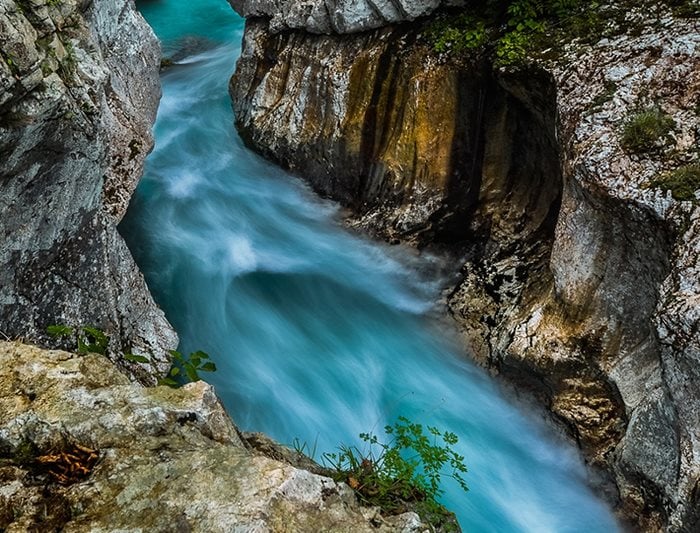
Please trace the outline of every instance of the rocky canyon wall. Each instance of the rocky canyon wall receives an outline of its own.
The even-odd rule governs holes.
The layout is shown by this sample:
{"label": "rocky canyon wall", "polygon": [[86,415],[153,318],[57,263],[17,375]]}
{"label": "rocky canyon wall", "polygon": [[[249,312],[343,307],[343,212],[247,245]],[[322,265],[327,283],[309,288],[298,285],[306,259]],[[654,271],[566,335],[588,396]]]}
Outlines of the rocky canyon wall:
{"label": "rocky canyon wall", "polygon": [[142,172],[144,159],[153,145],[151,130],[160,96],[158,73],[161,50],[152,31],[135,9],[133,0],[124,2],[63,0],[59,3],[41,0],[1,0],[0,7],[0,183],[2,214],[0,218],[0,331],[8,338],[21,338],[47,344],[46,327],[53,324],[92,325],[111,335],[110,354],[138,352],[152,355],[150,368],[123,362],[140,380],[154,380],[150,373],[169,369],[167,350],[177,344],[176,336],[150,295],[142,277],[116,228]]}
{"label": "rocky canyon wall", "polygon": [[[646,530],[693,531],[698,525],[700,462],[700,311],[699,298],[700,214],[697,199],[682,201],[651,185],[656,177],[695,160],[700,132],[700,35],[696,21],[671,18],[639,25],[640,31],[588,46],[568,47],[558,60],[520,71],[496,69],[485,60],[439,56],[422,38],[428,23],[418,22],[349,35],[278,21],[289,14],[263,2],[232,2],[245,15],[256,15],[247,21],[243,52],[230,86],[238,128],[248,145],[307,179],[320,192],[352,208],[351,224],[388,239],[446,248],[465,257],[460,279],[447,303],[477,360],[540,398],[576,439],[592,466],[609,480],[601,485],[626,519]],[[663,154],[632,155],[621,147],[620,131],[631,114],[658,105],[675,123],[671,144]]]}

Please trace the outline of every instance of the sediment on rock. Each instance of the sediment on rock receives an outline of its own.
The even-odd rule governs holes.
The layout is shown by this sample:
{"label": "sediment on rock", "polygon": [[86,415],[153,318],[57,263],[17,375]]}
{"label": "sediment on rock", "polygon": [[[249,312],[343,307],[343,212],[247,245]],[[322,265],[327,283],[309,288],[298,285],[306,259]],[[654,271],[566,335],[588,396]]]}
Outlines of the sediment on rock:
{"label": "sediment on rock", "polygon": [[0,135],[2,210],[0,221],[0,331],[8,338],[22,338],[49,343],[45,328],[52,324],[93,325],[111,335],[110,355],[132,352],[150,354],[152,363],[149,368],[124,363],[138,379],[153,380],[152,374],[168,370],[167,350],[177,343],[175,334],[152,299],[141,275],[116,228],[142,172],[144,158],[152,147],[151,129],[160,96],[158,73],[160,54],[157,40],[130,0],[120,3],[98,0],[86,3],[75,0],[17,2],[8,0],[0,4]]}
{"label": "sediment on rock", "polygon": [[[421,39],[422,23],[383,28],[355,35],[314,35],[300,31],[279,33],[264,18],[247,20],[243,51],[230,86],[239,132],[251,147],[308,180],[316,190],[352,208],[351,224],[388,239],[445,248],[465,255],[461,279],[448,297],[448,307],[478,361],[537,395],[566,426],[594,467],[607,473],[603,488],[625,518],[646,530],[691,531],[697,524],[700,435],[699,339],[698,202],[680,202],[646,184],[656,175],[694,158],[699,117],[691,111],[700,97],[699,35],[691,21],[664,19],[663,28],[642,25],[639,34],[570,49],[558,62],[519,72],[495,70],[485,61],[437,56]],[[620,130],[630,114],[655,102],[676,121],[673,152],[635,156],[620,146]]]}

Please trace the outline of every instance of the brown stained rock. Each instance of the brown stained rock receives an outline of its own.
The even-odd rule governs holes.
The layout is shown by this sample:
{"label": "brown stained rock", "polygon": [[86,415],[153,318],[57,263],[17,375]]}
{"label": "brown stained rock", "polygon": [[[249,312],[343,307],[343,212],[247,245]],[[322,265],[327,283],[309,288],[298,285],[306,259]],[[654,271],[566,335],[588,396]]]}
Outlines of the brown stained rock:
{"label": "brown stained rock", "polygon": [[[519,71],[495,70],[486,63],[438,57],[420,40],[421,24],[388,27],[356,35],[312,35],[298,31],[277,34],[265,19],[247,20],[243,52],[230,86],[240,134],[250,146],[304,177],[320,192],[352,208],[351,224],[387,239],[435,246],[466,257],[461,280],[448,295],[448,307],[478,361],[537,396],[570,431],[592,464],[605,470],[612,485],[605,489],[624,517],[645,530],[692,531],[700,525],[700,273],[700,201],[679,201],[654,185],[656,176],[697,160],[700,90],[700,29],[696,20],[631,12],[635,31],[589,45],[564,45],[558,61]],[[621,131],[629,115],[656,105],[677,124],[666,149],[653,154],[629,154],[620,146]],[[260,14],[278,16],[271,2]]]}

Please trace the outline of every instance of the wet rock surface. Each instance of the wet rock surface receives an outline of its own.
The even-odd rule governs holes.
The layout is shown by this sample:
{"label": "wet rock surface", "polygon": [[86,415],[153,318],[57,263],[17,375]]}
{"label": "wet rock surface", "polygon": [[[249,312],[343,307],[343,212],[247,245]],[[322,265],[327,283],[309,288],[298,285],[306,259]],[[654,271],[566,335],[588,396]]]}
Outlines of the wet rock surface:
{"label": "wet rock surface", "polygon": [[[243,444],[238,431],[225,412],[212,387],[201,381],[176,389],[165,387],[146,388],[131,382],[105,357],[44,350],[17,343],[0,342],[0,528],[7,532],[60,530],[68,532],[97,531],[329,531],[342,532],[387,531],[415,532],[428,530],[413,512],[383,519],[374,508],[359,507],[350,487],[257,453]],[[59,477],[62,472],[72,472],[69,477]]]}
{"label": "wet rock surface", "polygon": [[[280,34],[264,20],[248,19],[243,52],[230,86],[240,133],[249,146],[303,176],[321,193],[352,208],[351,224],[392,241],[403,241],[446,249],[465,258],[460,281],[448,294],[448,306],[477,361],[538,397],[568,429],[596,471],[605,473],[600,486],[624,517],[645,530],[692,531],[698,527],[700,464],[700,365],[700,272],[700,215],[698,198],[682,201],[656,185],[659,176],[698,160],[700,81],[700,30],[696,21],[668,17],[650,22],[639,16],[634,31],[590,46],[569,46],[558,60],[519,72],[492,69],[489,64],[439,57],[420,40],[421,25],[389,27],[353,36],[291,32]],[[656,105],[676,123],[667,147],[644,154],[629,153],[620,143],[624,126],[635,114]]]}
{"label": "wet rock surface", "polygon": [[[3,0],[0,4],[0,182],[2,192],[0,226],[0,330],[7,337],[47,342],[46,327],[53,324],[93,325],[111,335],[110,353],[138,352],[152,355],[153,373],[168,371],[167,349],[175,347],[177,338],[151,297],[143,279],[116,229],[141,174],[144,159],[154,143],[150,132],[160,96],[158,76],[160,53],[156,38],[134,7],[133,1],[121,2],[64,0],[60,2]],[[154,378],[144,371],[138,377],[147,381]]]}

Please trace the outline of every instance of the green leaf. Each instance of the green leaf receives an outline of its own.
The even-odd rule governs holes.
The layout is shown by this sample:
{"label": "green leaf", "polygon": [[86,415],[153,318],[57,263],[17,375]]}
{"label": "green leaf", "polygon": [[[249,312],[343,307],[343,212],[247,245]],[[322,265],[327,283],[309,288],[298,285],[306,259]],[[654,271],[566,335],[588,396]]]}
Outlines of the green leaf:
{"label": "green leaf", "polygon": [[148,363],[149,359],[143,355],[127,353],[123,356],[125,360],[136,363]]}
{"label": "green leaf", "polygon": [[48,334],[55,338],[65,337],[72,335],[74,330],[70,327],[66,325],[49,325],[46,330]]}
{"label": "green leaf", "polygon": [[212,362],[207,362],[199,368],[200,371],[213,372],[217,370],[217,369],[216,365]]}
{"label": "green leaf", "polygon": [[158,380],[157,384],[160,385],[168,386],[174,388],[178,387],[178,382],[170,378],[166,377],[165,377]]}
{"label": "green leaf", "polygon": [[86,354],[90,352],[89,347],[89,345],[83,340],[81,336],[78,336],[77,344],[78,344],[77,352],[80,354]]}
{"label": "green leaf", "polygon": [[104,355],[107,350],[109,342],[109,338],[103,331],[91,326],[82,326],[81,329],[84,335],[84,349],[88,352],[96,353]]}
{"label": "green leaf", "polygon": [[186,364],[184,368],[185,373],[190,381],[197,381],[200,379],[196,369],[190,364]]}
{"label": "green leaf", "polygon": [[176,366],[173,366],[170,370],[170,376],[172,376],[174,377],[180,374],[180,368]]}

